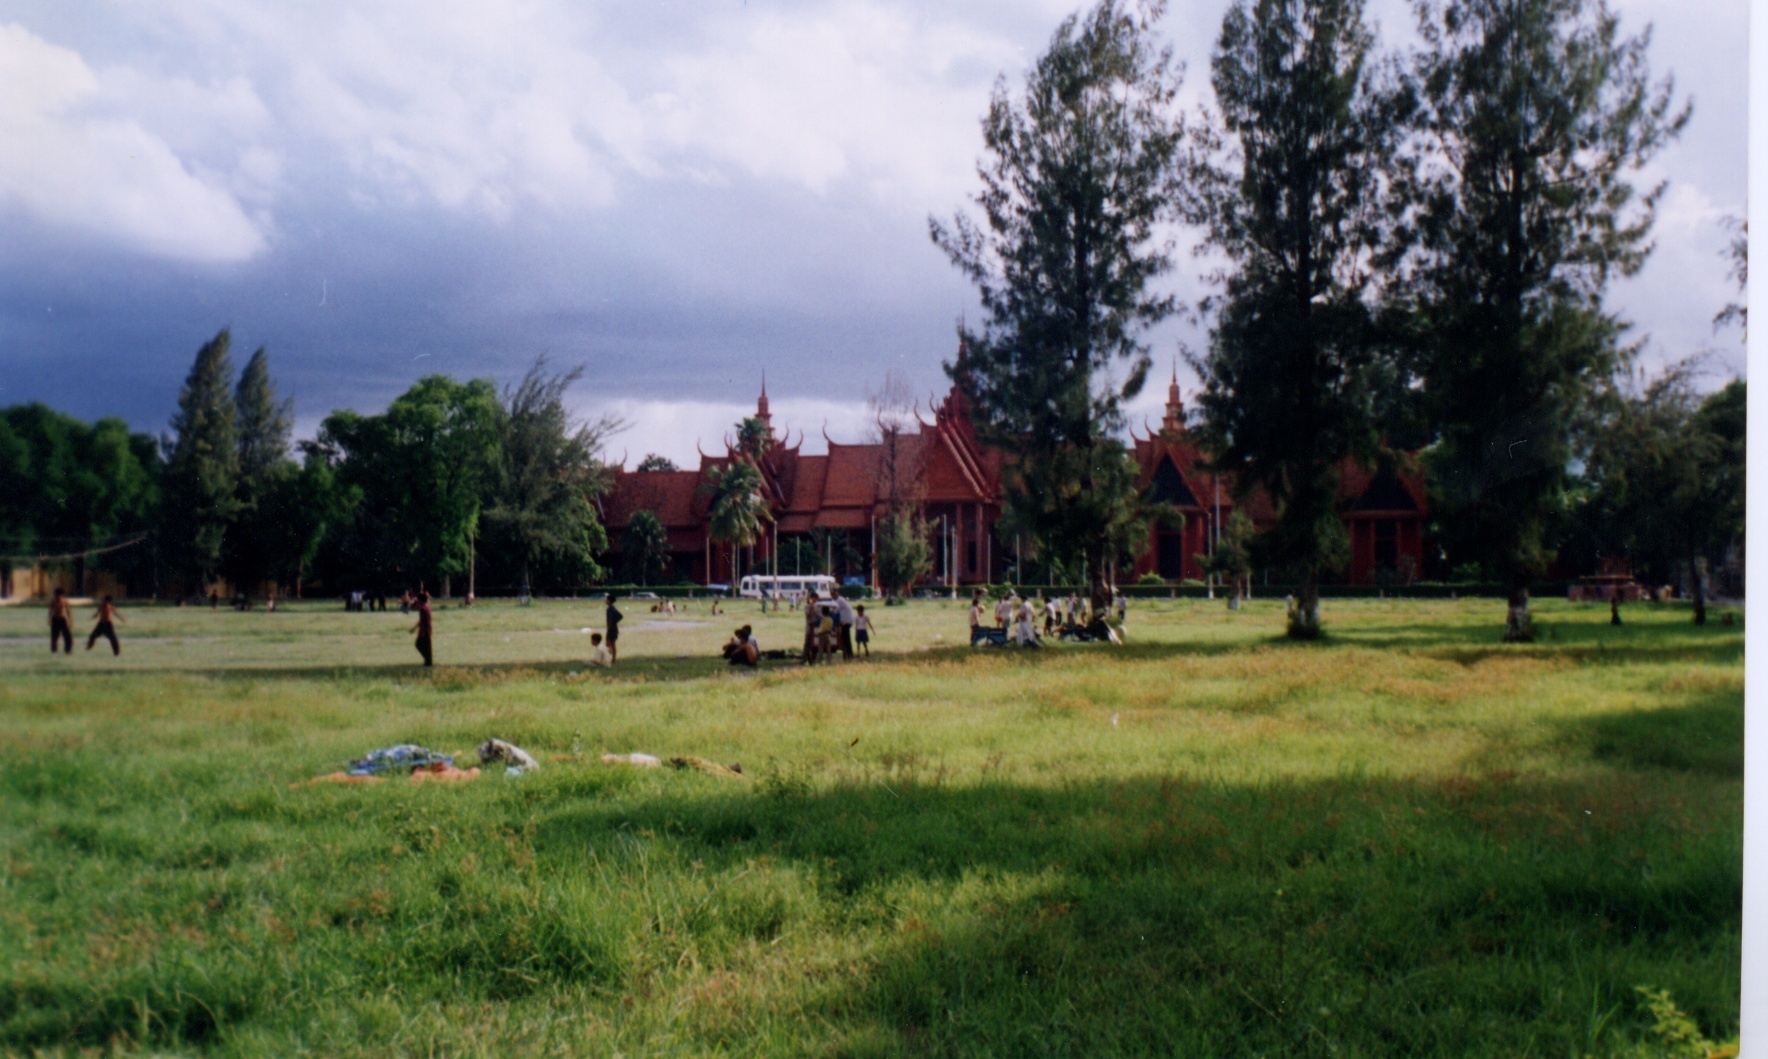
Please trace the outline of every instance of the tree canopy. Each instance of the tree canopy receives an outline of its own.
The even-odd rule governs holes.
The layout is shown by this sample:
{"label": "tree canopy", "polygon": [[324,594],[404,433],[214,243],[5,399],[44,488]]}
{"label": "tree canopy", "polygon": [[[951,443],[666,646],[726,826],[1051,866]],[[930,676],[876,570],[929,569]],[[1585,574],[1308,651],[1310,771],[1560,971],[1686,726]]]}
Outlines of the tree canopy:
{"label": "tree canopy", "polygon": [[1413,86],[1420,107],[1410,195],[1416,203],[1417,267],[1407,279],[1417,292],[1423,350],[1418,373],[1437,439],[1428,456],[1439,525],[1452,552],[1482,560],[1511,586],[1506,638],[1529,639],[1527,585],[1546,570],[1566,507],[1573,430],[1599,386],[1623,362],[1622,321],[1606,309],[1603,296],[1611,277],[1635,273],[1645,260],[1661,184],[1638,193],[1633,181],[1662,146],[1679,134],[1689,112],[1675,107],[1670,82],[1652,83],[1646,57],[1649,35],[1621,38],[1616,17],[1601,0],[1450,0],[1419,5],[1424,45]]}
{"label": "tree canopy", "polygon": [[1258,0],[1234,4],[1224,20],[1211,70],[1219,114],[1203,136],[1192,200],[1192,217],[1206,226],[1209,243],[1228,257],[1219,295],[1205,303],[1217,313],[1207,355],[1194,361],[1205,381],[1201,403],[1217,466],[1235,473],[1243,495],[1256,486],[1269,495],[1278,515],[1263,544],[1273,561],[1300,570],[1304,582],[1289,635],[1308,638],[1319,634],[1317,579],[1349,561],[1349,543],[1338,515],[1338,476],[1343,459],[1371,457],[1377,442],[1374,413],[1381,347],[1372,320],[1376,287],[1372,262],[1389,240],[1386,169],[1397,137],[1396,107],[1373,82],[1373,37],[1364,22],[1362,0]]}
{"label": "tree canopy", "polygon": [[1168,49],[1155,46],[1152,28],[1165,6],[1105,0],[1085,15],[1064,19],[1016,99],[998,81],[983,123],[986,158],[979,164],[981,224],[960,213],[949,226],[930,221],[931,238],[977,287],[986,317],[980,329],[961,328],[962,352],[946,369],[971,403],[980,432],[1016,453],[1005,472],[1006,501],[1046,550],[1073,559],[1086,571],[1095,599],[1105,599],[1112,538],[1136,517],[1133,464],[1112,435],[1122,425],[1122,403],[1140,392],[1150,364],[1142,333],[1177,309],[1172,295],[1154,289],[1153,282],[1170,268],[1172,245],[1163,227],[1178,217],[1176,196],[1184,129],[1174,103],[1180,80]]}

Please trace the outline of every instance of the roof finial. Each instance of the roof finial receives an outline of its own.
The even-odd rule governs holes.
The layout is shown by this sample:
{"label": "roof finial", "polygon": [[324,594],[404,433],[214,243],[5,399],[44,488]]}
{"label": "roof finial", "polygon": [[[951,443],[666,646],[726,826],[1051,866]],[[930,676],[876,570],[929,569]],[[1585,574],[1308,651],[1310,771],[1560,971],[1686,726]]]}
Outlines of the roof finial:
{"label": "roof finial", "polygon": [[761,390],[757,406],[757,416],[766,423],[771,435],[771,417],[765,379],[765,368],[762,372]]}

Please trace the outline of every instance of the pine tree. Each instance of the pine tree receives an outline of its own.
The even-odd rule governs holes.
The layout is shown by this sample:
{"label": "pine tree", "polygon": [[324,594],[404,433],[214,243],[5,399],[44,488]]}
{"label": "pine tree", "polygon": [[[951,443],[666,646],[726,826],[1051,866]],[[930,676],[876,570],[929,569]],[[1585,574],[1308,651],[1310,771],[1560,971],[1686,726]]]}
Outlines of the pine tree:
{"label": "pine tree", "polygon": [[1319,636],[1318,580],[1349,560],[1349,543],[1337,511],[1338,471],[1344,458],[1370,456],[1377,442],[1373,411],[1380,350],[1373,327],[1371,259],[1384,247],[1383,174],[1394,140],[1393,108],[1371,79],[1373,36],[1364,23],[1362,0],[1260,0],[1237,4],[1226,15],[1211,69],[1220,122],[1208,131],[1193,213],[1231,262],[1220,295],[1208,304],[1218,312],[1208,354],[1198,364],[1206,385],[1200,399],[1219,467],[1236,472],[1241,489],[1261,488],[1277,507],[1277,521],[1261,543],[1271,562],[1299,570],[1303,581],[1288,633],[1301,639]]}
{"label": "pine tree", "polygon": [[238,507],[239,459],[229,333],[225,328],[199,350],[180,394],[178,410],[171,422],[171,433],[163,443],[168,453],[164,480],[162,524],[167,553],[181,574],[207,583],[220,569],[228,527]]}
{"label": "pine tree", "polygon": [[246,590],[300,565],[297,553],[305,549],[299,535],[291,537],[293,513],[287,503],[299,469],[289,457],[289,440],[292,424],[292,401],[279,401],[269,370],[267,354],[262,347],[255,351],[240,375],[235,393],[238,460],[237,505],[226,538],[224,569],[239,589]]}
{"label": "pine tree", "polygon": [[1527,590],[1552,561],[1554,532],[1566,509],[1573,428],[1603,382],[1626,357],[1618,339],[1625,325],[1602,305],[1608,280],[1638,271],[1650,249],[1649,234],[1663,184],[1637,196],[1632,180],[1661,147],[1681,132],[1688,110],[1674,110],[1671,84],[1651,82],[1646,57],[1650,34],[1621,39],[1617,19],[1602,0],[1449,0],[1418,7],[1426,46],[1418,61],[1415,93],[1421,105],[1415,183],[1422,266],[1414,277],[1429,341],[1419,371],[1438,437],[1429,455],[1434,505],[1451,552],[1488,563],[1508,584],[1507,641],[1531,639]]}
{"label": "pine tree", "polygon": [[240,376],[235,398],[240,481],[248,493],[256,482],[274,467],[289,461],[289,443],[292,426],[293,400],[280,401],[269,373],[266,350],[261,347],[254,352]]}
{"label": "pine tree", "polygon": [[1176,310],[1175,299],[1150,287],[1171,265],[1171,246],[1161,228],[1177,216],[1175,197],[1184,132],[1173,105],[1180,81],[1169,50],[1156,48],[1149,38],[1164,4],[1105,1],[1084,17],[1066,18],[1028,76],[1022,97],[1015,101],[998,82],[983,126],[987,157],[979,167],[984,228],[961,214],[949,228],[934,220],[931,238],[977,286],[987,319],[980,331],[963,330],[960,357],[946,369],[970,402],[981,435],[1015,453],[1004,472],[1005,504],[1045,551],[1085,570],[1096,606],[1106,602],[1113,544],[1138,517],[1134,465],[1113,434],[1122,426],[1121,404],[1141,391],[1150,363],[1141,333]]}

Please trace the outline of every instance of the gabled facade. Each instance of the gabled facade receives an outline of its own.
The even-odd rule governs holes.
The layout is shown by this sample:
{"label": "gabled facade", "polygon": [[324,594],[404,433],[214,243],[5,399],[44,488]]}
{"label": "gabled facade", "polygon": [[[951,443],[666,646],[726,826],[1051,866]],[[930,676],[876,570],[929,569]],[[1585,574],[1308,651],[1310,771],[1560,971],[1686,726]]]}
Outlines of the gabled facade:
{"label": "gabled facade", "polygon": [[[834,573],[871,579],[877,527],[893,499],[886,494],[893,464],[933,532],[934,562],[929,582],[960,585],[999,581],[1013,562],[1013,542],[999,540],[994,528],[1001,514],[1003,452],[978,441],[966,398],[957,386],[934,408],[931,422],[916,417],[916,429],[897,434],[894,462],[882,443],[844,444],[829,439],[826,455],[802,455],[802,434],[796,443],[775,434],[764,384],[755,413],[769,428],[758,464],[771,519],[761,538],[737,555],[729,545],[710,539],[708,473],[740,457],[730,445],[719,455],[703,454],[695,471],[617,471],[602,510],[615,554],[608,561],[618,569],[620,541],[633,514],[644,509],[656,514],[668,533],[674,581],[732,584],[742,573],[770,571],[776,554],[781,556],[780,573],[790,573],[791,540],[814,534],[844,541]],[[1154,573],[1169,581],[1203,577],[1198,560],[1236,507],[1234,480],[1208,470],[1206,455],[1186,430],[1179,387],[1174,377],[1160,429],[1131,441],[1144,497],[1174,506],[1185,518],[1181,529],[1153,528],[1147,548],[1128,574]],[[1426,502],[1422,479],[1389,471],[1373,472],[1348,463],[1341,469],[1340,504],[1352,544],[1351,583],[1373,583],[1385,572],[1404,581],[1421,569]],[[1242,502],[1257,528],[1268,528],[1276,519],[1268,499],[1256,492]]]}

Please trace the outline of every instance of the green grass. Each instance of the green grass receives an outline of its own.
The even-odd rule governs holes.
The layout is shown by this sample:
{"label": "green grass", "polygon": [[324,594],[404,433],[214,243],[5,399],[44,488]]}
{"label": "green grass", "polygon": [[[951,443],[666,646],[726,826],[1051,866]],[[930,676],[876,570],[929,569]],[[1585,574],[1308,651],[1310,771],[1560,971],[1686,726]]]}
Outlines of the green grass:
{"label": "green grass", "polygon": [[[1499,601],[1328,601],[1326,642],[1284,643],[1280,604],[1147,603],[1131,610],[1130,645],[1015,652],[962,649],[964,609],[946,602],[877,609],[880,653],[870,664],[730,674],[712,655],[735,623],[755,622],[765,647],[790,646],[800,625],[792,615],[629,615],[615,673],[579,665],[600,605],[558,603],[439,611],[436,671],[419,670],[403,617],[299,606],[275,615],[127,607],[123,655],[48,656],[41,608],[0,608],[0,1052],[158,1051],[225,1055],[544,1054],[1112,1055],[1655,1055],[1654,1014],[1637,986],[1666,991],[1708,1038],[1736,1036],[1742,915],[1742,626],[1693,628],[1685,609],[1636,606],[1612,629],[1605,608],[1538,603],[1539,643],[1503,647]],[[291,786],[375,747],[410,740],[462,755],[496,735],[549,759],[539,773],[461,785]],[[636,750],[741,763],[750,781],[551,759],[579,742],[588,753]]]}

